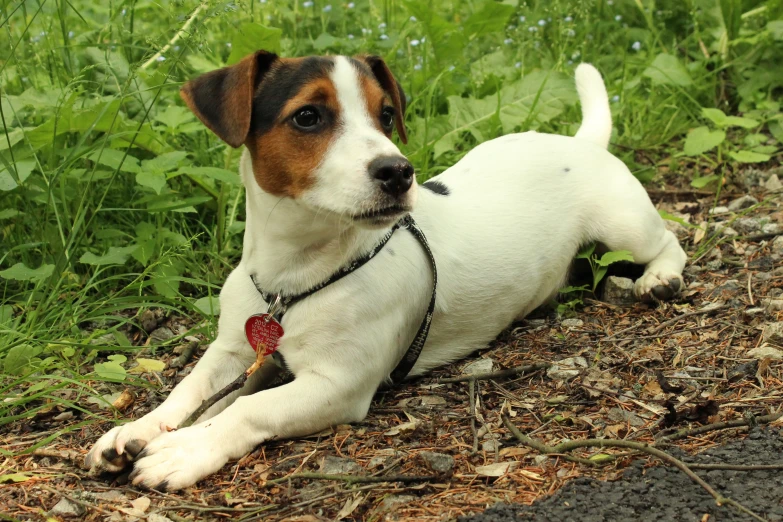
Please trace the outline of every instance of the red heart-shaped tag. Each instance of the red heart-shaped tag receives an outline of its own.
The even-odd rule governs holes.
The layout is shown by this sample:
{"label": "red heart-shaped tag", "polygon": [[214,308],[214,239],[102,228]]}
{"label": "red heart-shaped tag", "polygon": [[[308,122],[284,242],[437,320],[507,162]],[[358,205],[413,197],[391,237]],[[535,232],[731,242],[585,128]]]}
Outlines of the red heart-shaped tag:
{"label": "red heart-shaped tag", "polygon": [[245,325],[245,331],[247,339],[254,351],[258,352],[259,346],[263,347],[263,354],[268,355],[274,353],[277,349],[280,339],[284,333],[282,326],[269,314],[257,314],[248,318]]}

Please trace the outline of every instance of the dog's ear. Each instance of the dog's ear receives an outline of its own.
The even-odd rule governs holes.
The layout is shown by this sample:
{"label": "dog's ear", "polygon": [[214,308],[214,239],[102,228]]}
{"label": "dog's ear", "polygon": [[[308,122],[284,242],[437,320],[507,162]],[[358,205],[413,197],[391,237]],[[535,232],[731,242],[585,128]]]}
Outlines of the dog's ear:
{"label": "dog's ear", "polygon": [[395,126],[402,142],[407,144],[407,135],[404,121],[404,117],[407,105],[406,96],[400,84],[393,75],[387,65],[381,57],[372,55],[366,55],[361,57],[370,68],[373,74],[381,86],[390,96],[395,107]]}
{"label": "dog's ear", "polygon": [[264,51],[258,51],[233,65],[204,74],[184,84],[180,91],[180,95],[192,112],[211,130],[220,138],[233,147],[239,147],[244,143],[249,132],[251,120],[253,96],[264,75],[278,58],[275,54]]}

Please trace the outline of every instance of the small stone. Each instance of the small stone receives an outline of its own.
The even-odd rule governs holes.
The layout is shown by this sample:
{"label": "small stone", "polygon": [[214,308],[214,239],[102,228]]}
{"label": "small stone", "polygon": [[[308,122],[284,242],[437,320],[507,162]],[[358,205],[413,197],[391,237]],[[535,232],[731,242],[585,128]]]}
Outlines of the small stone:
{"label": "small stone", "polygon": [[571,318],[569,319],[565,319],[561,321],[561,326],[565,328],[575,328],[583,326],[584,322],[579,319]]}
{"label": "small stone", "polygon": [[150,309],[145,309],[142,313],[140,320],[142,328],[145,332],[149,333],[155,330],[159,323],[159,319],[158,315],[154,311]]}
{"label": "small stone", "polygon": [[763,186],[769,191],[775,191],[783,189],[783,184],[780,180],[777,174],[772,174],[766,181]]}
{"label": "small stone", "polygon": [[709,214],[714,215],[716,215],[725,214],[729,212],[729,208],[725,206],[718,206],[709,210]]}
{"label": "small stone", "polygon": [[508,462],[502,462],[481,466],[475,468],[476,473],[481,476],[492,477],[500,477],[513,470],[518,466],[519,462],[517,461],[512,461]]}
{"label": "small stone", "polygon": [[761,232],[765,234],[776,234],[781,232],[781,226],[776,223],[767,223],[761,226]]}
{"label": "small stone", "polygon": [[320,473],[329,474],[347,474],[356,473],[362,470],[361,466],[353,460],[329,455],[325,457],[321,463],[319,470]]}
{"label": "small stone", "polygon": [[777,298],[766,298],[761,300],[761,304],[764,310],[768,313],[772,313],[780,311],[783,311],[783,299]]}
{"label": "small stone", "polygon": [[766,341],[777,344],[783,344],[783,322],[776,322],[765,325],[762,331],[762,337],[764,341]]}
{"label": "small stone", "polygon": [[449,473],[453,470],[455,463],[454,458],[451,456],[446,454],[428,451],[423,451],[419,453],[422,458],[429,469],[438,473]]}
{"label": "small stone", "polygon": [[634,283],[632,279],[614,276],[609,276],[607,279],[603,296],[604,301],[611,304],[619,306],[630,306],[634,304],[636,300],[633,293]]}
{"label": "small stone", "polygon": [[174,337],[174,333],[170,329],[166,327],[161,327],[154,330],[150,335],[151,342],[154,344],[159,344],[164,342]]}
{"label": "small stone", "polygon": [[547,462],[550,458],[546,455],[536,455],[533,460],[535,465],[539,467],[543,467]]}
{"label": "small stone", "polygon": [[66,498],[62,498],[49,512],[50,515],[64,517],[80,517],[85,514],[85,510],[83,506]]}
{"label": "small stone", "polygon": [[442,406],[446,404],[446,400],[440,396],[421,396],[421,406],[430,407]]}
{"label": "small stone", "polygon": [[488,453],[494,453],[500,449],[501,444],[497,440],[493,439],[489,439],[482,442],[482,450]]}
{"label": "small stone", "polygon": [[466,375],[473,375],[492,372],[494,365],[494,361],[489,358],[483,358],[472,362],[468,364],[463,368],[462,373]]}
{"label": "small stone", "polygon": [[554,363],[547,370],[547,376],[551,379],[561,381],[568,380],[578,376],[582,370],[588,367],[587,360],[583,357],[579,356],[564,359]]}
{"label": "small stone", "polygon": [[739,232],[733,228],[729,227],[725,227],[721,232],[721,235],[725,237],[734,237],[739,235]]}
{"label": "small stone", "polygon": [[130,501],[128,498],[117,490],[109,490],[105,492],[100,492],[95,495],[96,499],[108,502],[115,504],[124,504]]}
{"label": "small stone", "polygon": [[776,253],[783,254],[783,236],[779,236],[774,239],[774,240],[771,245],[771,247],[772,251]]}
{"label": "small stone", "polygon": [[758,219],[752,218],[740,218],[735,220],[733,224],[733,228],[740,232],[745,234],[750,233],[757,231],[762,227]]}
{"label": "small stone", "polygon": [[417,499],[417,497],[410,495],[387,495],[376,510],[382,513],[394,511],[401,506],[409,504]]}
{"label": "small stone", "polygon": [[747,377],[753,377],[757,372],[759,363],[757,359],[749,362],[736,365],[727,372],[727,378],[729,382],[737,382]]}
{"label": "small stone", "polygon": [[610,409],[608,416],[609,419],[615,422],[626,422],[632,426],[637,427],[644,426],[646,422],[640,417],[634,413],[617,407]]}
{"label": "small stone", "polygon": [[759,359],[769,358],[777,360],[783,359],[783,351],[780,350],[768,344],[765,343],[760,346],[750,350],[747,352],[747,356]]}
{"label": "small stone", "polygon": [[172,520],[167,517],[164,516],[156,513],[152,513],[147,516],[147,522],[173,522]]}
{"label": "small stone", "polygon": [[754,205],[758,204],[758,200],[754,197],[749,195],[745,195],[732,201],[728,205],[728,210],[732,212],[737,212],[748,208]]}

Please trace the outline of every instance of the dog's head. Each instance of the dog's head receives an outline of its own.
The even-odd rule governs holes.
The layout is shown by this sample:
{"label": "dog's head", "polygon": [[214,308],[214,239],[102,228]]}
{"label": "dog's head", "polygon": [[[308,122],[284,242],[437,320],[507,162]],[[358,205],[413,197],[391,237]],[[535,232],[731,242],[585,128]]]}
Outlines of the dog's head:
{"label": "dog's head", "polygon": [[318,212],[331,212],[368,226],[386,225],[410,210],[415,202],[417,188],[413,168],[390,139],[395,127],[402,141],[407,142],[404,120],[406,104],[404,92],[383,60],[377,56],[284,58],[264,51],[258,51],[234,65],[205,74],[186,83],[179,92],[189,107],[208,128],[234,148],[245,144],[250,152],[256,182],[267,193],[296,200]]}

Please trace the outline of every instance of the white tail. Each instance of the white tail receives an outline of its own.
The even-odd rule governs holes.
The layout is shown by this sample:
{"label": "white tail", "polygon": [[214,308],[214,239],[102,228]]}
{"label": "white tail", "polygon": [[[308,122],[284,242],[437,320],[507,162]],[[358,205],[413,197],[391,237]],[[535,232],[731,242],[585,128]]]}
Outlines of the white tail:
{"label": "white tail", "polygon": [[612,129],[612,122],[608,96],[602,77],[596,68],[589,64],[583,63],[577,67],[575,72],[576,86],[582,107],[583,122],[575,136],[577,138],[593,142],[607,149]]}

